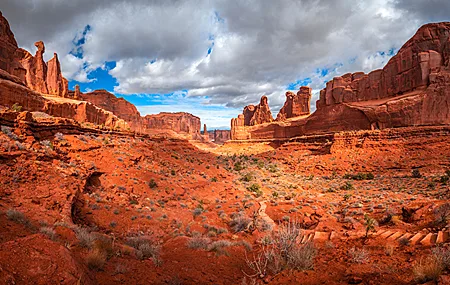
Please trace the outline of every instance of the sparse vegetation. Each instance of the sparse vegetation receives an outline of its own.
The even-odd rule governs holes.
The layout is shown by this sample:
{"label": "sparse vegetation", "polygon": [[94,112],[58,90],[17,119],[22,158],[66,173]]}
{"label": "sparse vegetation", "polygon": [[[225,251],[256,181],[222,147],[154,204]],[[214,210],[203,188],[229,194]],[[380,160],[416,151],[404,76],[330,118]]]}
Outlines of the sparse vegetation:
{"label": "sparse vegetation", "polygon": [[374,179],[374,175],[373,174],[369,172],[370,173],[365,173],[349,174],[345,174],[343,178],[345,179],[360,180],[370,180]]}
{"label": "sparse vegetation", "polygon": [[416,169],[412,170],[412,175],[411,173],[412,178],[421,178],[422,176],[422,175],[419,170],[420,169]]}

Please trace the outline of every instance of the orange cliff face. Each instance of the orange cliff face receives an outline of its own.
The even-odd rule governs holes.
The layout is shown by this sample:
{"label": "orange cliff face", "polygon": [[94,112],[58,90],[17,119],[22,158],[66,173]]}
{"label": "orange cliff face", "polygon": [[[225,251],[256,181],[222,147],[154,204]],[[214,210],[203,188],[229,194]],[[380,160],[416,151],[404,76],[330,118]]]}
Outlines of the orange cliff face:
{"label": "orange cliff face", "polygon": [[[320,98],[316,104],[316,112],[305,118],[300,117],[300,112],[295,115],[294,101],[295,95],[287,92],[287,99],[277,118],[277,122],[258,126],[251,126],[241,121],[241,117],[232,120],[232,139],[238,140],[253,139],[280,139],[298,136],[345,131],[433,125],[441,125],[450,124],[450,22],[423,25],[417,32],[382,69],[373,71],[368,74],[358,72],[337,77],[327,83],[325,88],[320,93]],[[291,116],[297,120],[283,121]]]}
{"label": "orange cliff face", "polygon": [[194,139],[201,139],[200,132],[200,119],[188,113],[164,113],[142,117],[135,106],[122,98],[118,98],[105,90],[98,90],[88,93],[81,93],[78,85],[74,91],[68,91],[68,80],[62,76],[61,66],[56,52],[53,58],[46,63],[43,58],[45,47],[44,43],[40,41],[35,43],[37,50],[34,56],[26,50],[19,48],[7,20],[0,14],[0,105],[11,106],[16,103],[22,106],[23,110],[44,112],[52,116],[72,119],[78,122],[92,123],[110,128],[140,132],[148,130],[159,130],[187,134]]}
{"label": "orange cliff face", "polygon": [[158,114],[152,115],[147,115],[143,118],[144,122],[144,129],[148,129],[171,130],[178,133],[183,133],[191,135],[193,138],[197,138],[201,137],[200,132],[201,125],[200,118],[193,115],[189,113],[182,112],[174,113],[169,113],[163,112]]}
{"label": "orange cliff face", "polygon": [[125,120],[129,124],[131,129],[137,131],[142,132],[143,124],[143,119],[135,106],[129,102],[122,98],[118,98],[113,94],[105,90],[98,90],[91,92],[87,93],[83,93],[79,92],[79,88],[77,85],[76,90],[74,97],[78,97],[82,100],[89,102],[103,109],[111,112],[121,119]]}
{"label": "orange cliff face", "polygon": [[280,110],[277,116],[277,121],[282,121],[291,118],[300,116],[309,115],[310,113],[310,103],[312,94],[311,93],[312,88],[308,87],[302,86],[296,94],[290,91],[286,92],[286,101],[283,106]]}

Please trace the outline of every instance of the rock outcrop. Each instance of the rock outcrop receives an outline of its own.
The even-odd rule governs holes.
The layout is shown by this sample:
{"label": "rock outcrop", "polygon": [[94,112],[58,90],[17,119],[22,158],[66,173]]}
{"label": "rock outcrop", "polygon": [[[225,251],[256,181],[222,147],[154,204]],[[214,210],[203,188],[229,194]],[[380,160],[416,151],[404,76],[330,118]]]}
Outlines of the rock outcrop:
{"label": "rock outcrop", "polygon": [[0,10],[0,69],[5,71],[11,75],[19,78],[21,82],[25,82],[26,71],[23,67],[19,62],[18,59],[21,56],[18,50],[18,46],[13,33],[11,32],[10,27],[8,22],[2,15]]}
{"label": "rock outcrop", "polygon": [[35,56],[32,56],[28,51],[21,49],[20,50],[22,53],[22,58],[20,61],[23,67],[27,70],[26,75],[26,82],[28,87],[34,91],[44,94],[48,94],[47,81],[46,83],[47,71],[47,66],[44,60],[43,55],[45,51],[44,42],[40,41],[35,43],[37,50]]}
{"label": "rock outcrop", "polygon": [[163,112],[158,114],[152,115],[147,115],[143,118],[144,122],[143,126],[144,130],[147,129],[152,129],[171,130],[178,133],[183,133],[192,135],[196,136],[200,136],[200,129],[201,127],[200,118],[193,115],[189,113],[182,112],[172,113]]}
{"label": "rock outcrop", "polygon": [[255,106],[253,105],[249,105],[245,107],[243,111],[244,119],[244,125],[247,126],[252,126],[260,124],[272,122],[273,118],[268,104],[268,100],[266,96],[262,96],[259,104]]}
{"label": "rock outcrop", "polygon": [[46,82],[49,95],[50,94],[62,97],[68,97],[68,83],[66,79],[62,75],[60,63],[58,57],[56,53],[54,53],[54,57],[47,62],[47,69]]}
{"label": "rock outcrop", "polygon": [[310,87],[302,86],[296,94],[290,91],[286,92],[286,101],[283,106],[280,110],[277,116],[277,121],[282,121],[291,118],[300,116],[309,115],[310,113],[310,106],[311,96],[312,96]]}
{"label": "rock outcrop", "polygon": [[214,141],[214,143],[218,144],[222,144],[231,139],[231,132],[228,130],[214,130],[214,131],[209,134],[211,134],[210,139]]}
{"label": "rock outcrop", "polygon": [[[288,121],[283,121],[291,107],[288,99],[280,113],[277,122],[258,126],[243,124],[239,118],[233,119],[231,124],[232,128],[231,133],[232,139],[279,139],[306,135],[356,130],[378,129],[415,126],[445,125],[450,123],[450,22],[423,25],[410,40],[406,42],[396,55],[391,58],[384,68],[365,74],[361,72],[351,73],[332,79],[320,93],[320,98],[316,104],[316,111],[309,116]],[[292,93],[287,96],[292,97]]]}
{"label": "rock outcrop", "polygon": [[118,117],[128,122],[131,129],[142,133],[142,126],[143,120],[140,114],[135,106],[129,102],[122,98],[118,98],[113,94],[105,90],[97,90],[92,92],[86,93],[82,93],[79,91],[79,87],[76,86],[75,90],[74,97],[91,103],[103,109],[111,112]]}

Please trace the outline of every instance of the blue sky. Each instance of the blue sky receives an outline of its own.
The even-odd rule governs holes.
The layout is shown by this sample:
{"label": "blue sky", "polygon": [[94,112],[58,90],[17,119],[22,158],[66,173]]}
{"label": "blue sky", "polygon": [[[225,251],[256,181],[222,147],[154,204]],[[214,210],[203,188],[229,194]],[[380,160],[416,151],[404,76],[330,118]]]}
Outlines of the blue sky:
{"label": "blue sky", "polygon": [[69,81],[71,90],[78,83],[83,91],[105,89],[135,104],[142,115],[167,111],[186,111],[198,116],[211,128],[229,128],[231,118],[241,113],[244,106],[258,103],[261,96],[267,95],[274,117],[285,100],[285,92],[308,84],[313,90],[312,107],[313,111],[320,89],[335,76],[361,71],[368,72],[382,67],[415,32],[423,24],[434,21],[450,20],[450,0],[423,1],[417,0],[384,0],[358,1],[357,5],[353,0],[327,1],[271,1],[267,0],[231,1],[214,0],[206,1],[171,1],[119,0],[99,1],[85,0],[67,1],[3,0],[2,13],[8,20],[20,46],[34,53],[34,42],[41,40],[46,44],[45,60],[49,60],[54,52],[58,53],[63,74]]}

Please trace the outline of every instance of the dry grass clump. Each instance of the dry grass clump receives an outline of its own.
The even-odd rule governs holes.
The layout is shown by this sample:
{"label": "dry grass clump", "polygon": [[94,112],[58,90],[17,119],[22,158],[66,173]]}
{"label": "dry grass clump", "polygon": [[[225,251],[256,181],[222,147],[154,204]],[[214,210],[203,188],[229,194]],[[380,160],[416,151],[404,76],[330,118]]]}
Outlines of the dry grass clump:
{"label": "dry grass clump", "polygon": [[230,227],[232,228],[235,233],[240,232],[246,230],[252,221],[244,212],[243,212],[232,213],[231,218],[232,219],[229,223]]}
{"label": "dry grass clump", "polygon": [[40,232],[48,237],[49,239],[54,240],[56,239],[57,235],[54,229],[50,227],[46,226],[40,228]]}
{"label": "dry grass clump", "polygon": [[211,241],[210,239],[206,237],[196,236],[197,237],[192,237],[187,243],[187,247],[193,249],[207,249],[208,245],[212,242]]}
{"label": "dry grass clump", "polygon": [[367,263],[369,260],[370,259],[369,254],[365,249],[359,249],[355,247],[352,247],[348,252],[349,257],[351,261],[351,262],[360,264],[365,263]]}
{"label": "dry grass clump", "polygon": [[246,262],[248,267],[251,271],[251,274],[244,272],[247,277],[253,278],[257,277],[262,278],[268,273],[276,274],[286,269],[307,270],[314,268],[314,261],[317,251],[312,243],[300,244],[302,233],[299,224],[294,221],[281,225],[277,232],[272,233],[270,243],[266,243],[258,253],[253,254],[252,258],[249,258],[246,253]]}
{"label": "dry grass clump", "polygon": [[450,267],[450,251],[446,248],[440,247],[432,249],[432,254],[428,256],[420,258],[413,268],[413,273],[417,281],[423,283],[430,281],[437,281],[444,270]]}
{"label": "dry grass clump", "polygon": [[79,245],[82,247],[88,248],[92,248],[94,242],[96,238],[95,237],[92,233],[91,233],[85,228],[77,228],[75,231],[76,236],[79,241]]}
{"label": "dry grass clump", "polygon": [[149,258],[153,260],[155,264],[159,265],[161,263],[160,256],[160,246],[158,245],[148,237],[139,236],[137,237],[131,237],[127,239],[127,244],[132,247],[135,248],[136,252],[136,256],[137,258],[142,260],[146,259],[150,259]]}
{"label": "dry grass clump", "polygon": [[107,257],[105,253],[100,250],[96,249],[94,249],[89,252],[86,258],[86,262],[89,268],[89,269],[98,271],[102,270],[106,262]]}

